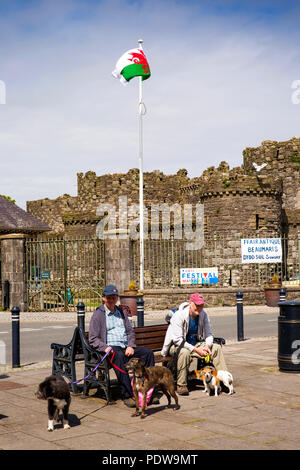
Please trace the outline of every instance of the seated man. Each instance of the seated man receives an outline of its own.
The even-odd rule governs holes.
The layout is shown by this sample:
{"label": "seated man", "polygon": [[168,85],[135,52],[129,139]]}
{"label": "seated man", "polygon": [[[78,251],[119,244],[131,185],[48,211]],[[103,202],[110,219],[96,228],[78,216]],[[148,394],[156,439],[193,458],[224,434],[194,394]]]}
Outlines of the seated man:
{"label": "seated man", "polygon": [[97,350],[103,352],[108,352],[111,346],[115,354],[113,364],[123,371],[114,368],[121,390],[121,396],[126,406],[135,407],[135,401],[133,398],[133,391],[129,377],[125,369],[125,365],[131,357],[137,357],[143,359],[146,367],[154,366],[154,356],[152,350],[146,348],[136,347],[134,330],[126,314],[123,313],[122,308],[116,306],[118,299],[118,291],[115,285],[107,285],[103,291],[103,304],[95,310],[91,318],[89,326],[89,343]]}
{"label": "seated man", "polygon": [[213,343],[213,338],[208,317],[205,311],[203,310],[205,301],[203,295],[197,293],[190,296],[188,304],[185,303],[180,305],[179,309],[175,312],[171,318],[161,353],[164,356],[173,355],[179,346],[183,344],[178,356],[177,369],[177,393],[180,395],[188,395],[187,382],[188,372],[190,364],[194,358],[205,357],[209,354],[210,360],[217,370],[227,370],[227,368],[221,346],[217,344]]}

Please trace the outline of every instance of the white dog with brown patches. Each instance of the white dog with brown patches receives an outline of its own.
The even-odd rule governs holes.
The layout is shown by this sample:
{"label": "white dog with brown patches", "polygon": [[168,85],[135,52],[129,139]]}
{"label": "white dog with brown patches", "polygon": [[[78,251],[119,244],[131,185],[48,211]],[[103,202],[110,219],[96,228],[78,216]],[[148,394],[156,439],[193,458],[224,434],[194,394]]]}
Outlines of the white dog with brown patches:
{"label": "white dog with brown patches", "polygon": [[230,395],[234,393],[233,384],[233,377],[231,373],[225,370],[218,370],[217,372],[217,376],[221,383],[222,382],[229,390],[228,394]]}
{"label": "white dog with brown patches", "polygon": [[233,386],[233,377],[231,373],[227,371],[223,370],[215,370],[209,366],[203,369],[199,370],[195,370],[190,374],[190,378],[195,378],[203,381],[204,387],[204,392],[210,395],[210,390],[214,390],[216,396],[218,396],[218,392],[220,391],[221,387],[221,381],[229,390],[228,394],[230,395],[234,393]]}

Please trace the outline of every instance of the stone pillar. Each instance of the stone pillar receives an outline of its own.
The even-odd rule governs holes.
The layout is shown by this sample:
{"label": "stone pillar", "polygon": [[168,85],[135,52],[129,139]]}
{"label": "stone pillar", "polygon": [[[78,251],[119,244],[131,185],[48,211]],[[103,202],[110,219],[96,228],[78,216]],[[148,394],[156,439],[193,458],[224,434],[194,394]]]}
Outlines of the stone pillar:
{"label": "stone pillar", "polygon": [[130,276],[130,241],[126,231],[119,229],[113,231],[111,230],[104,233],[105,238],[105,262],[106,284],[114,284],[118,289],[121,295],[125,289],[126,291],[131,281]]}
{"label": "stone pillar", "polygon": [[[4,284],[5,280],[8,280],[10,285],[10,309],[14,306],[18,306],[21,311],[26,311],[27,307],[26,269],[24,244],[25,244],[25,234],[7,234],[7,235],[0,235],[1,249],[2,292],[4,292]],[[2,304],[3,302],[3,295],[2,297]]]}

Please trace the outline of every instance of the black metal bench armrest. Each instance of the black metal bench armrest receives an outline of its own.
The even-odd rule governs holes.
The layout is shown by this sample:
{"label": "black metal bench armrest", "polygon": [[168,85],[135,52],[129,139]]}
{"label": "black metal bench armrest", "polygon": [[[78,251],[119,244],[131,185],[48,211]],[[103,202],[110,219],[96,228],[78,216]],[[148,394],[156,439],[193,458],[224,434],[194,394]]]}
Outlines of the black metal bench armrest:
{"label": "black metal bench armrest", "polygon": [[73,353],[74,355],[82,351],[76,351],[74,350],[78,349],[78,342],[77,340],[78,336],[78,332],[79,328],[77,327],[76,327],[73,334],[72,340],[67,344],[51,343],[50,348],[54,350],[58,350],[63,348],[69,351],[72,351],[72,355]]}
{"label": "black metal bench armrest", "polygon": [[55,343],[51,343],[50,348],[52,349],[56,349],[64,347],[64,348],[71,349],[72,345],[72,342],[69,343],[65,345],[66,344]]}

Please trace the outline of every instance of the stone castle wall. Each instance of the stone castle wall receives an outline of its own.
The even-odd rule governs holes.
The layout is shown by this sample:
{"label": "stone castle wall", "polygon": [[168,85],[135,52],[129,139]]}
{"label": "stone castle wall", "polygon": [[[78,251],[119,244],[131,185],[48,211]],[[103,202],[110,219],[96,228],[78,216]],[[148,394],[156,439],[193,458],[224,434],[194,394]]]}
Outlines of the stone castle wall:
{"label": "stone castle wall", "polygon": [[255,232],[272,233],[281,232],[282,218],[281,210],[282,202],[282,184],[280,178],[265,177],[263,181],[256,175],[245,175],[242,169],[238,167],[231,170],[226,162],[222,162],[218,168],[212,167],[206,170],[200,178],[195,178],[188,187],[183,188],[184,201],[200,202],[204,204],[205,229],[208,234],[212,232],[238,234]]}
{"label": "stone castle wall", "polygon": [[[254,148],[246,148],[243,153],[243,165],[245,173],[249,175],[253,175],[257,174],[262,183],[265,179],[272,178],[281,178],[283,186],[282,191],[282,209],[300,209],[300,138],[293,137],[291,140],[283,142],[269,141],[263,141],[260,147]],[[261,165],[265,165],[258,173],[253,164]]]}
{"label": "stone castle wall", "polygon": [[[236,288],[255,287],[256,291],[249,291],[249,303],[262,302],[262,286],[272,278],[274,268],[281,278],[291,279],[299,272],[300,242],[299,232],[300,228],[300,138],[293,138],[287,142],[265,141],[258,147],[253,148],[247,147],[243,153],[243,162],[241,166],[230,169],[227,162],[221,161],[218,167],[208,167],[200,176],[190,179],[185,169],[181,169],[174,175],[166,175],[157,170],[144,174],[144,205],[149,208],[154,204],[178,205],[203,203],[204,207],[204,219],[205,247],[197,253],[183,249],[180,244],[164,238],[163,229],[160,233],[161,240],[156,244],[151,240],[150,249],[145,243],[145,285],[154,289],[164,288],[172,285],[172,293],[179,284],[180,267],[218,266],[219,274],[219,285],[214,294],[212,287],[207,289],[212,296],[209,302],[222,301],[223,305],[230,301]],[[78,191],[77,196],[63,195],[54,200],[44,199],[27,202],[27,211],[42,220],[52,227],[52,232],[43,236],[49,238],[56,237],[95,237],[97,225],[102,216],[97,215],[97,210],[101,204],[110,204],[117,209],[117,229],[119,221],[119,196],[126,196],[128,209],[132,204],[139,205],[139,169],[132,169],[125,173],[120,173],[97,176],[95,172],[78,173],[77,178]],[[284,262],[270,269],[268,265],[251,266],[241,263],[240,249],[242,237],[252,238],[281,235],[285,237],[284,247],[285,253]],[[122,280],[124,286],[130,277],[138,281],[139,266],[138,241],[131,241],[131,251],[135,253],[127,271],[127,278]],[[158,292],[147,291],[148,301],[159,307]],[[183,288],[179,288],[173,302],[182,297]],[[110,260],[119,262],[119,258],[112,249],[113,254]],[[217,294],[219,288],[224,289],[224,295]],[[163,300],[167,303],[168,293]]]}
{"label": "stone castle wall", "polygon": [[[293,138],[287,142],[265,141],[259,147],[253,148],[247,147],[243,153],[243,166],[231,169],[223,160],[218,167],[209,167],[198,177],[190,179],[185,169],[181,169],[174,175],[166,175],[157,170],[144,174],[144,203],[147,208],[156,203],[178,204],[190,203],[195,204],[200,202],[204,203],[205,219],[205,229],[209,234],[213,231],[224,232],[228,231],[239,232],[251,231],[270,232],[282,232],[297,231],[300,224],[300,138]],[[95,213],[100,204],[108,203],[118,208],[119,196],[127,196],[128,207],[139,202],[139,169],[131,169],[126,174],[120,173],[97,176],[95,172],[81,173],[77,174],[78,196],[63,195],[54,200],[44,199],[27,202],[27,211],[52,226],[53,230],[47,237],[57,234],[64,234],[68,236],[87,235],[95,235],[97,223],[101,218]],[[265,165],[257,170],[254,165]]]}
{"label": "stone castle wall", "polygon": [[27,201],[27,212],[33,215],[39,219],[47,223],[53,230],[44,236],[50,237],[56,234],[63,234],[65,230],[63,219],[63,213],[72,213],[78,209],[77,204],[77,197],[73,197],[67,194],[64,195],[57,198],[58,199],[51,200],[47,198],[39,200],[33,201]]}
{"label": "stone castle wall", "polygon": [[[119,195],[127,196],[128,201],[128,205],[139,203],[139,169],[131,169],[125,174],[120,173],[97,176],[94,172],[90,171],[84,175],[81,173],[77,174],[78,180],[78,205],[81,211],[94,211],[100,204],[109,202],[111,204],[117,205]],[[188,182],[187,171],[184,169],[178,171],[176,175],[166,175],[159,171],[147,172],[143,173],[144,193],[145,202],[177,202],[180,198],[180,188]]]}
{"label": "stone castle wall", "polygon": [[[84,174],[77,173],[78,195],[74,197],[66,194],[54,200],[44,199],[27,202],[27,211],[47,223],[53,228],[53,232],[47,235],[48,237],[56,233],[61,233],[65,232],[70,235],[83,234],[95,235],[96,224],[100,219],[96,213],[98,207],[102,204],[108,203],[116,207],[118,217],[119,196],[126,196],[128,207],[139,202],[139,169],[131,169],[125,174],[112,174],[97,176],[95,172],[90,171]],[[159,171],[145,172],[143,176],[144,181],[144,206],[149,207],[154,203],[160,204],[165,202],[171,204],[181,201],[181,188],[188,183],[187,171],[183,168],[174,175],[166,175]]]}

